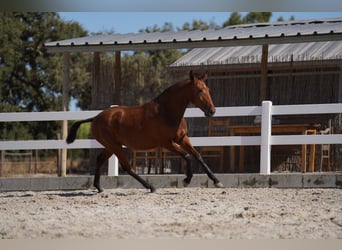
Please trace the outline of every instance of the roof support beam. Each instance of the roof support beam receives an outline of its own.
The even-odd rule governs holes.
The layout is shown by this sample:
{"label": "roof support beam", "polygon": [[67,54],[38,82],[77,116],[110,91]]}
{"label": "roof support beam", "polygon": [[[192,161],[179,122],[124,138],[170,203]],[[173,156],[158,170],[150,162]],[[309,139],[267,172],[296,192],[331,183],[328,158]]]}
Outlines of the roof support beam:
{"label": "roof support beam", "polygon": [[340,64],[339,71],[339,87],[338,92],[339,90],[338,101],[340,103],[342,103],[342,64]]}
{"label": "roof support beam", "polygon": [[[62,100],[62,110],[64,111],[68,111],[69,106],[69,102],[70,82],[69,70],[70,66],[70,53],[68,52],[64,52],[63,57],[63,79]],[[60,153],[61,159],[58,170],[58,175],[63,177],[66,176],[67,160],[67,149],[63,148]],[[68,131],[68,121],[63,119],[62,124],[62,138],[64,141],[67,137]]]}
{"label": "roof support beam", "polygon": [[115,57],[114,76],[114,85],[115,83],[114,92],[114,103],[118,105],[120,105],[122,104],[121,87],[121,53],[120,51],[116,51],[115,53]]}
{"label": "roof support beam", "polygon": [[236,46],[243,46],[256,45],[273,44],[296,43],[311,42],[334,41],[342,40],[342,33],[335,33],[329,34],[304,35],[271,37],[253,38],[238,38],[210,40],[186,41],[165,42],[163,41],[158,42],[136,43],[99,44],[93,44],[57,45],[48,43],[45,46],[49,53],[67,52],[94,52],[127,51],[151,50],[174,49],[182,49],[186,48],[190,49],[195,48],[223,47]]}
{"label": "roof support beam", "polygon": [[266,45],[262,45],[262,49],[261,68],[261,73],[260,92],[260,103],[268,98],[267,95],[267,80],[268,66],[267,68],[268,60],[268,44],[264,44]]}

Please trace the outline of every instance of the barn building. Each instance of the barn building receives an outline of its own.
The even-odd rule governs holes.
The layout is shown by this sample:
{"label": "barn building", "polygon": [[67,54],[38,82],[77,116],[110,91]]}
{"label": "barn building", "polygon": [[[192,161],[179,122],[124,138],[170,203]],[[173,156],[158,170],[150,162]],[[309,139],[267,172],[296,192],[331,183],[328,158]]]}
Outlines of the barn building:
{"label": "barn building", "polygon": [[[115,68],[115,84],[120,84],[120,51],[135,50],[194,49],[178,60],[169,67],[170,72],[174,77],[184,79],[184,74],[188,74],[189,69],[210,70],[210,78],[208,83],[213,93],[216,106],[235,106],[258,105],[264,100],[272,100],[275,105],[286,104],[327,103],[340,103],[342,99],[341,46],[342,37],[342,18],[334,19],[309,20],[273,23],[262,23],[231,26],[218,30],[128,34],[118,34],[84,37],[44,43],[47,50],[52,53],[64,53],[64,95],[63,110],[68,108],[68,91],[70,83],[68,72],[70,53],[85,52],[93,53],[95,72],[101,72],[96,68],[99,64],[99,52],[116,51],[117,60]],[[241,150],[235,154],[232,148],[223,150],[225,162],[230,162],[229,167],[224,167],[214,170],[220,172],[259,172],[257,148],[246,148],[243,155]],[[341,129],[341,116],[337,114],[329,116],[274,117],[274,123],[283,124],[308,124],[318,132],[323,131],[328,128],[330,132],[339,133]],[[297,170],[297,155],[298,149],[289,149],[281,148],[277,159],[272,159],[273,172],[285,165],[285,170]],[[194,121],[189,118],[190,135],[199,135],[208,134],[208,121]],[[329,149],[329,159],[332,171],[341,169],[341,148],[335,145],[333,150]],[[258,117],[232,117],[229,121],[230,132],[232,127],[258,123]],[[93,75],[93,89],[101,89],[100,82],[96,80],[99,76]],[[63,128],[65,138],[67,125],[65,121]],[[240,159],[239,167],[235,166],[238,158]],[[62,166],[62,172],[65,172],[65,166]],[[276,157],[276,150],[271,149]]]}
{"label": "barn building", "polygon": [[[267,68],[263,70],[261,66],[263,52],[261,46],[244,46],[205,48],[197,48],[192,50],[172,64],[169,68],[171,73],[175,77],[184,76],[191,68],[201,72],[207,70],[211,73],[208,82],[215,105],[221,107],[230,106],[258,106],[262,100],[271,100],[274,105],[309,104],[334,103],[340,103],[342,99],[342,41],[328,41],[324,42],[316,42],[268,45]],[[305,124],[316,128],[318,133],[323,133],[323,131],[340,133],[342,128],[341,119],[341,114],[324,115],[286,116],[274,117],[273,123],[282,125]],[[299,171],[301,162],[300,155],[300,146],[279,146],[273,148],[272,167],[273,171]],[[224,168],[223,172],[258,172],[259,166],[254,164],[259,163],[259,147],[248,147],[245,153],[248,157],[240,156],[241,152],[235,152],[235,156],[229,154],[229,150],[225,149],[225,162],[230,162],[230,168]],[[240,126],[250,126],[259,122],[257,117],[231,117],[227,120],[228,128],[226,135],[232,134],[228,129]],[[208,121],[194,119],[189,119],[192,136],[203,136],[210,130]],[[340,145],[335,145],[329,151],[329,168],[340,168]],[[317,145],[315,152],[315,171],[327,166],[323,161],[321,167],[322,154],[321,145]],[[263,99],[260,86],[262,74],[266,74],[266,90]],[[240,157],[245,157],[243,171],[235,159]]]}

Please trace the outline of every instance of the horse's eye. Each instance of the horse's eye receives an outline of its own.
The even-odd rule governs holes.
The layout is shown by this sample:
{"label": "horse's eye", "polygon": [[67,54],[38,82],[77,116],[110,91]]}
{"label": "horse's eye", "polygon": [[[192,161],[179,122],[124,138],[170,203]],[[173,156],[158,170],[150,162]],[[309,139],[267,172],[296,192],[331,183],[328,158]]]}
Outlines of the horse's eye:
{"label": "horse's eye", "polygon": [[200,95],[203,91],[203,89],[199,89],[198,92]]}

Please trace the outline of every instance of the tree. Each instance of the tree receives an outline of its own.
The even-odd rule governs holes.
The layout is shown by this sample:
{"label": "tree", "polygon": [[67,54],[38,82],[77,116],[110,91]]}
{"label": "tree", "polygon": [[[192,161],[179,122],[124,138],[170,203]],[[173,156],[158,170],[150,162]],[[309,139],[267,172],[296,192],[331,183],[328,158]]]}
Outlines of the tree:
{"label": "tree", "polygon": [[281,22],[285,21],[283,17],[281,15],[277,20],[277,22]]}
{"label": "tree", "polygon": [[[167,66],[179,58],[182,54],[181,50],[173,49],[167,50],[159,50],[141,51],[130,54],[126,54],[121,58],[122,68],[122,90],[125,97],[124,104],[131,105],[141,104],[157,96],[166,86],[171,84],[167,71]],[[156,25],[152,27],[147,27],[142,29],[138,32],[150,33],[155,32],[172,32],[175,30],[172,23],[166,22],[163,26],[159,27]]]}
{"label": "tree", "polygon": [[[79,24],[74,22],[65,22],[55,13],[22,13],[0,12],[0,96],[1,100],[0,105],[0,112],[31,111],[39,111],[60,110],[61,108],[62,64],[62,54],[49,54],[44,47],[45,42],[83,36],[87,34]],[[17,139],[23,136],[34,138],[47,138],[56,137],[57,123],[37,123],[4,124],[0,123],[0,138]],[[71,57],[72,62],[71,75],[71,80],[84,85],[88,80],[88,76],[84,69],[84,63],[87,61],[82,54],[76,54]],[[18,131],[30,131],[30,133],[21,133]]]}
{"label": "tree", "polygon": [[238,25],[243,23],[241,15],[237,12],[232,12],[230,16],[227,21],[224,22],[222,26],[224,27],[234,25]]}
{"label": "tree", "polygon": [[269,22],[272,15],[272,12],[251,12],[247,13],[243,18],[238,12],[233,12],[228,19],[228,20],[223,23],[223,27],[234,25],[238,25],[246,23]]}
{"label": "tree", "polygon": [[178,28],[179,32],[181,30],[193,31],[194,30],[204,30],[213,29],[217,29],[220,27],[213,21],[209,22],[211,23],[206,23],[205,21],[201,20],[193,20],[191,25],[189,22],[184,23],[182,27],[182,29]]}
{"label": "tree", "polygon": [[246,23],[254,23],[269,22],[272,15],[272,12],[250,12],[243,18],[243,22]]}

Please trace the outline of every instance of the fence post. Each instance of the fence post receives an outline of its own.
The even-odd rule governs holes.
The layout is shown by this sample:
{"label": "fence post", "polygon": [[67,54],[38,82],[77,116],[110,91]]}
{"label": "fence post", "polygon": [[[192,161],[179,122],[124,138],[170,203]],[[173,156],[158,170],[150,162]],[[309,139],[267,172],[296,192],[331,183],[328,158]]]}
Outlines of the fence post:
{"label": "fence post", "polygon": [[114,154],[109,158],[108,163],[108,176],[118,176],[118,159]]}
{"label": "fence post", "polygon": [[270,101],[263,101],[262,104],[262,109],[261,130],[261,138],[260,159],[260,174],[270,174],[271,172],[271,141],[272,119],[272,102]]}
{"label": "fence post", "polygon": [[[70,58],[70,54],[69,52],[65,52],[63,56],[64,57],[63,68],[63,74],[62,101],[63,111],[67,111],[69,108],[69,101],[70,79],[69,72]],[[66,177],[67,161],[67,148],[62,148],[61,151],[61,163],[60,168],[58,171],[58,175],[62,177]],[[68,120],[63,120],[62,125],[62,138],[64,141],[67,137],[68,131]]]}

